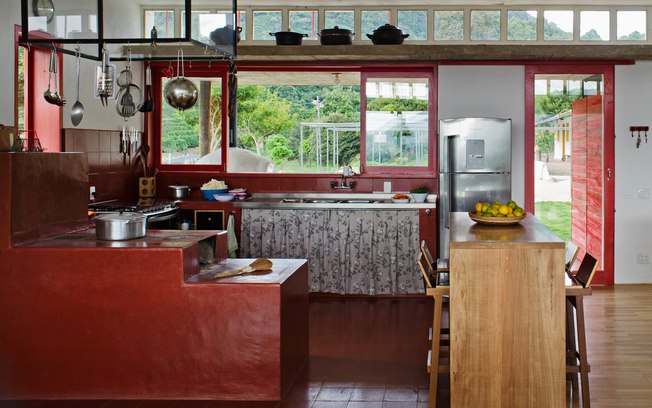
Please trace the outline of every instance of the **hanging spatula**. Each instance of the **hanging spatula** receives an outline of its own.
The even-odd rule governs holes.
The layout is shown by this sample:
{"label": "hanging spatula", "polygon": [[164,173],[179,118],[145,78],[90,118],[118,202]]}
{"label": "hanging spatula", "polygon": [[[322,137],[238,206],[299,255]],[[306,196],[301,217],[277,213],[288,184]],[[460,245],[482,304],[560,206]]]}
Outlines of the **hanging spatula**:
{"label": "hanging spatula", "polygon": [[253,273],[270,272],[273,264],[269,259],[263,258],[258,258],[248,265],[242,268],[236,270],[218,273],[211,278],[214,279],[229,277]]}

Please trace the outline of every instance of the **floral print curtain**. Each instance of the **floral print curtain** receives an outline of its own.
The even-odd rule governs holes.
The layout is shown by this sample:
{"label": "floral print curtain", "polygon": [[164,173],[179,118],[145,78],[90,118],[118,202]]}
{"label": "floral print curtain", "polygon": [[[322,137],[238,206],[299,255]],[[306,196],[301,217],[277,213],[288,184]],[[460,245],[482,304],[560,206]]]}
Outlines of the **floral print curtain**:
{"label": "floral print curtain", "polygon": [[345,210],[275,209],[243,209],[241,228],[241,257],[292,258],[308,258],[310,271],[310,291],[346,294],[365,294],[369,295],[423,293],[423,285],[417,262],[419,251],[419,210]]}

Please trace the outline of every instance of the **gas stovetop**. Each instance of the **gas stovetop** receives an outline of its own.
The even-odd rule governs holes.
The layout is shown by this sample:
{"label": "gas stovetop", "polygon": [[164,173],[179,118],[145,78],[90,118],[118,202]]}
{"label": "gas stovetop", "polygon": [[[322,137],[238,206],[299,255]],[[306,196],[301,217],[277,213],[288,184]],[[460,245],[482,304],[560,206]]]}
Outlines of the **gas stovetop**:
{"label": "gas stovetop", "polygon": [[119,212],[135,212],[144,214],[148,216],[154,216],[178,211],[178,206],[175,201],[165,200],[160,200],[152,198],[140,198],[137,202],[125,200],[113,200],[89,204],[88,209],[96,213]]}

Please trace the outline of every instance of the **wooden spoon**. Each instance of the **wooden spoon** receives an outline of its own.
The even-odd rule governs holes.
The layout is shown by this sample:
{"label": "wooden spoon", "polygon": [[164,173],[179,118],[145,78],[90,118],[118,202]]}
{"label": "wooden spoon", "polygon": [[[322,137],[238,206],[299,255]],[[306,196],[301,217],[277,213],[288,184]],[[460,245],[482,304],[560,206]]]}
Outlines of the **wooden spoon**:
{"label": "wooden spoon", "polygon": [[270,273],[273,263],[269,259],[263,258],[259,258],[254,261],[250,264],[242,268],[236,270],[218,273],[211,279],[215,279],[236,276],[246,274],[254,273],[263,271],[265,272],[269,271]]}

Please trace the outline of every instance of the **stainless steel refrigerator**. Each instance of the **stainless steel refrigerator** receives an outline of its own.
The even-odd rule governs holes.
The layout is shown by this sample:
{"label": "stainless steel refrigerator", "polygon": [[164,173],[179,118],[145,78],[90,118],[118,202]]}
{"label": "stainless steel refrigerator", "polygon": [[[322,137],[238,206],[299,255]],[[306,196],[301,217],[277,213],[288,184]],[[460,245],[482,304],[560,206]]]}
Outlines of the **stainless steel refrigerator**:
{"label": "stainless steel refrigerator", "polygon": [[497,200],[505,202],[511,198],[511,120],[494,118],[456,118],[439,120],[439,129],[439,260],[441,265],[447,265],[449,254],[449,221],[451,212],[464,212],[473,211],[477,201],[493,202]]}

